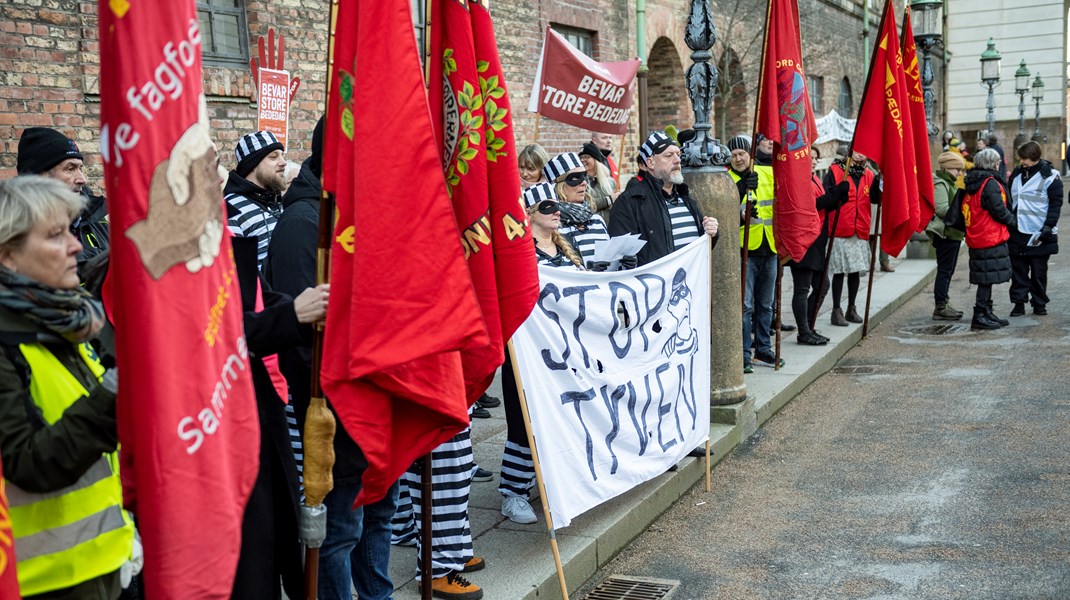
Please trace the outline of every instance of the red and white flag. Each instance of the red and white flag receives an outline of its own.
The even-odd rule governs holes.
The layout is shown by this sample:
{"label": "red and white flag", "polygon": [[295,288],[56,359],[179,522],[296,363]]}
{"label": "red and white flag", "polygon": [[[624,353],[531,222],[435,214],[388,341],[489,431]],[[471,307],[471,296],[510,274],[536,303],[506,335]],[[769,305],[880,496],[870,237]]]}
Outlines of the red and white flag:
{"label": "red and white flag", "polygon": [[547,26],[543,50],[537,70],[528,107],[528,112],[536,112],[548,118],[587,130],[620,135],[626,134],[633,100],[632,86],[640,65],[639,59],[615,62],[597,62],[573,46],[562,36]]}
{"label": "red and white flag", "polygon": [[[337,209],[331,253],[332,300],[327,314],[321,379],[327,398],[348,433],[362,449],[368,461],[357,505],[377,501],[412,463],[469,425],[460,349],[487,346],[487,336],[460,240],[434,137],[420,63],[411,28],[411,8],[408,0],[341,0],[338,9],[334,67],[328,94],[324,139],[324,188],[336,195]],[[375,147],[392,158],[370,161],[366,156]]]}
{"label": "red and white flag", "polygon": [[821,223],[816,207],[811,184],[812,164],[810,147],[817,135],[817,129],[810,103],[802,61],[797,0],[769,0],[757,112],[757,131],[774,142],[774,158],[773,165],[775,192],[773,227],[778,254],[800,261],[819,235]]}
{"label": "red and white flag", "polygon": [[[883,185],[881,221],[881,249],[889,255],[898,256],[918,226],[918,179],[914,172],[917,167],[907,81],[903,66],[903,58],[891,0],[885,4],[878,36],[878,42],[873,57],[851,147],[876,162],[881,170]],[[921,168],[929,169],[927,164]]]}
{"label": "red and white flag", "polygon": [[144,596],[157,599],[230,599],[240,547],[243,512],[258,471],[259,441],[258,418],[242,324],[242,308],[225,218],[220,176],[202,88],[201,49],[206,33],[201,30],[193,0],[158,3],[107,2],[98,2],[101,85],[101,145],[111,227],[111,259],[104,297],[115,329],[120,386],[117,409],[122,475],[127,506],[136,514],[145,552]]}

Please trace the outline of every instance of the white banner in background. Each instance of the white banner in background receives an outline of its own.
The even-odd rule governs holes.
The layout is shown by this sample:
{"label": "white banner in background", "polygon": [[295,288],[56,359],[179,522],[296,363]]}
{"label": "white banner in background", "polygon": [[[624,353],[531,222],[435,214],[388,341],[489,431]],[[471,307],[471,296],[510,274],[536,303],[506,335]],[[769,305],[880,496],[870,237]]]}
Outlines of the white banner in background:
{"label": "white banner in background", "polygon": [[541,292],[533,313],[513,337],[555,530],[569,525],[572,519],[591,508],[661,474],[709,438],[710,347],[710,307],[711,297],[709,237],[703,236],[685,248],[648,265],[628,271],[598,273],[539,266]]}

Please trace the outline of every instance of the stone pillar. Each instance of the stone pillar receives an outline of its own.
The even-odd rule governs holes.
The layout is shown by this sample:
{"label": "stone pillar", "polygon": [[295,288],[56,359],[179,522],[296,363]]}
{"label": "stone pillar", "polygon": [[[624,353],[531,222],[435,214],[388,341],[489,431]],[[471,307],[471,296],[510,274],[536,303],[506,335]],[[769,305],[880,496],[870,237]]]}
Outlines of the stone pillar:
{"label": "stone pillar", "polygon": [[719,225],[719,240],[712,257],[711,362],[711,405],[736,404],[747,399],[742,369],[742,319],[739,240],[739,198],[737,190],[726,168],[731,153],[710,134],[712,127],[709,116],[718,75],[715,65],[710,64],[711,49],[717,38],[710,0],[692,0],[685,32],[685,42],[692,51],[691,58],[693,63],[687,70],[685,83],[695,116],[694,135],[684,144],[683,153],[684,174],[692,197],[699,203],[704,215],[717,218]]}
{"label": "stone pillar", "polygon": [[741,282],[740,274],[739,201],[737,189],[726,168],[721,165],[685,169],[685,179],[691,195],[699,204],[704,215],[717,218],[719,223],[719,239],[712,256],[711,365],[711,384],[710,397],[712,406],[737,403],[746,399],[747,391],[743,376]]}

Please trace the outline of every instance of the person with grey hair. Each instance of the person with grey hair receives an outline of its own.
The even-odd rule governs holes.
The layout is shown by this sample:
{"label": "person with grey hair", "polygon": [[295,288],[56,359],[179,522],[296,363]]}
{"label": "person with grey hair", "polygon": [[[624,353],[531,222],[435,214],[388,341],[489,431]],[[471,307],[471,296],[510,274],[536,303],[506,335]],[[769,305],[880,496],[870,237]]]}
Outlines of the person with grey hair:
{"label": "person with grey hair", "polygon": [[978,286],[971,329],[978,330],[989,330],[1007,326],[1009,322],[996,316],[993,311],[992,286],[1011,281],[1011,262],[1007,242],[1010,236],[1009,229],[1016,226],[1015,216],[1006,207],[1008,195],[1005,182],[999,172],[1000,157],[996,149],[986,148],[974,157],[974,168],[966,175],[965,184],[966,197],[963,202],[963,212],[966,224],[966,243],[969,248],[970,283]]}
{"label": "person with grey hair", "polygon": [[116,409],[117,369],[105,369],[88,343],[105,327],[104,308],[80,286],[76,258],[83,247],[69,227],[85,205],[85,199],[63,182],[31,175],[0,182],[0,425],[0,448],[16,546],[20,548],[16,570],[23,597],[118,598],[121,591],[121,571],[134,552],[134,524],[122,506],[122,488],[118,471]]}

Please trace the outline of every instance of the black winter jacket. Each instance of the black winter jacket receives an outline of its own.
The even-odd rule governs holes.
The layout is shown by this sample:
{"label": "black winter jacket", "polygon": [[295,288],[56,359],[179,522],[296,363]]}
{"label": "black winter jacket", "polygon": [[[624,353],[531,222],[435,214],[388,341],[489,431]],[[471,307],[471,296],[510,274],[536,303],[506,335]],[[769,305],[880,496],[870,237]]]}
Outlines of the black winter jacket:
{"label": "black winter jacket", "polygon": [[[1029,247],[1027,244],[1031,234],[1020,233],[1016,227],[1011,227],[1008,245],[1011,256],[1044,256],[1058,253],[1058,245],[1057,234],[1053,233],[1047,236],[1040,236],[1040,246]],[[1045,227],[1055,227],[1059,219],[1063,200],[1063,184],[1061,178],[1056,178],[1048,188],[1048,206],[1047,213],[1044,223]],[[1032,167],[1025,168],[1020,165],[1014,169],[1008,182],[1008,189],[1012,186],[1014,180],[1021,174],[1027,180],[1039,174],[1041,178],[1045,179],[1053,173],[1053,166],[1047,160],[1042,160]],[[1014,213],[1018,215],[1016,206]]]}
{"label": "black winter jacket", "polygon": [[[244,512],[241,549],[233,591],[234,598],[271,597],[278,585],[278,580],[264,580],[264,565],[275,564],[275,573],[281,575],[286,593],[291,597],[300,596],[303,586],[302,556],[297,537],[299,513],[298,474],[290,441],[283,400],[275,388],[262,359],[291,347],[311,343],[312,327],[298,323],[292,297],[272,290],[257,271],[257,241],[252,238],[234,238],[232,242],[243,310],[244,329],[250,355],[250,365],[258,411],[260,431],[259,471]],[[255,310],[256,287],[260,280],[264,307],[259,311]]]}
{"label": "black winter jacket", "polygon": [[[1006,206],[1000,193],[1001,186],[1005,190],[1005,182],[998,172],[976,168],[966,174],[965,183],[966,194],[973,194],[981,190],[980,205],[991,215],[994,220],[1011,228],[1015,221],[1014,216]],[[970,282],[975,285],[993,285],[1008,282],[1011,276],[1011,265],[1007,243],[1002,243],[989,248],[974,249],[970,247],[969,254]],[[982,190],[981,186],[990,177],[994,178]]]}
{"label": "black winter jacket", "polygon": [[[652,262],[677,250],[673,241],[671,222],[665,200],[662,181],[647,173],[642,180],[634,185],[628,185],[614,203],[608,228],[610,236],[637,234],[647,243],[637,254],[638,266]],[[703,215],[697,204],[689,195],[688,187],[684,184],[675,185],[675,191],[685,204],[694,219],[696,226],[701,232]]]}
{"label": "black winter jacket", "polygon": [[[320,181],[309,166],[307,158],[283,199],[284,211],[274,229],[265,268],[265,276],[273,289],[295,297],[305,289],[316,285],[316,263],[321,191]],[[311,369],[312,353],[310,345],[290,349],[280,353],[280,366],[289,384],[293,404],[299,427],[303,431],[305,414],[310,403]],[[334,443],[336,457],[333,473],[335,484],[346,485],[358,482],[367,465],[362,451],[338,422]]]}

